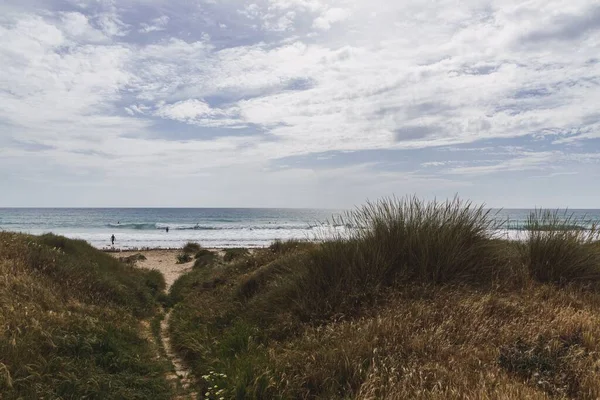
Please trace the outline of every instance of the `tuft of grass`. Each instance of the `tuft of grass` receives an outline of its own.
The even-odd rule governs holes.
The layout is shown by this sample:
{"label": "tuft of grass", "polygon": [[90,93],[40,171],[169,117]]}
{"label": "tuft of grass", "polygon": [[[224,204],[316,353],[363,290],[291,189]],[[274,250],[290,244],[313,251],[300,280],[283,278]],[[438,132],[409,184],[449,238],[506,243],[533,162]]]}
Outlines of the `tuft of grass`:
{"label": "tuft of grass", "polygon": [[200,244],[192,242],[188,242],[183,246],[182,251],[186,254],[193,254],[198,252],[202,249],[201,248]]}
{"label": "tuft of grass", "polygon": [[226,262],[230,262],[247,256],[250,254],[247,248],[229,248],[224,250],[224,254],[223,259]]}
{"label": "tuft of grass", "polygon": [[194,269],[203,268],[211,265],[217,261],[219,257],[213,252],[208,252],[206,253],[197,257],[194,263],[193,267]]}
{"label": "tuft of grass", "polygon": [[537,210],[529,216],[527,224],[527,237],[521,248],[522,259],[532,277],[541,282],[564,283],[577,281],[582,282],[600,281],[600,252],[596,243],[600,237],[600,233],[596,224],[581,218],[577,218],[566,212],[546,210]]}
{"label": "tuft of grass", "polygon": [[179,264],[183,264],[192,261],[192,258],[190,254],[186,253],[181,253],[177,255],[177,263]]}
{"label": "tuft of grass", "polygon": [[143,254],[139,253],[138,253],[125,257],[119,257],[119,261],[131,265],[135,265],[137,261],[144,260],[146,260],[146,258]]}
{"label": "tuft of grass", "polygon": [[214,253],[213,251],[206,249],[199,249],[201,250],[197,251],[194,257],[196,259],[209,255],[213,255]]}
{"label": "tuft of grass", "polygon": [[301,251],[316,246],[313,242],[295,239],[291,239],[283,241],[279,239],[277,239],[269,246],[269,250],[274,253],[280,255],[295,251]]}

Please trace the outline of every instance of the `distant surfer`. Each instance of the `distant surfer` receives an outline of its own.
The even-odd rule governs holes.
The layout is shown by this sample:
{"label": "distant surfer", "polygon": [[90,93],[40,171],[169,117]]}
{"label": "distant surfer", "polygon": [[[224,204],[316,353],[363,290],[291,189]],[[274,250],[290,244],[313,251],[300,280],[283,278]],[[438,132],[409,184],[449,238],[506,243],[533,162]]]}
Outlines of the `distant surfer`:
{"label": "distant surfer", "polygon": [[112,246],[114,246],[115,238],[114,234],[112,235],[111,236],[111,240]]}
{"label": "distant surfer", "polygon": [[166,230],[167,234],[169,232],[169,228],[167,225]]}

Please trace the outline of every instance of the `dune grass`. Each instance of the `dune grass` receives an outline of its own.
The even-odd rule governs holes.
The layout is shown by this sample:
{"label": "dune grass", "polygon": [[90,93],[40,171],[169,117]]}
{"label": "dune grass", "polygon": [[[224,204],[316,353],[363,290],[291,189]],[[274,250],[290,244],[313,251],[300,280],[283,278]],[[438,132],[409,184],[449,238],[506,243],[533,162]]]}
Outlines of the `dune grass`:
{"label": "dune grass", "polygon": [[233,261],[237,259],[245,257],[249,255],[249,253],[248,249],[244,248],[229,248],[224,250],[224,255],[223,257],[224,261],[228,262]]}
{"label": "dune grass", "polygon": [[[426,203],[414,198],[371,203],[344,217],[342,224],[355,228],[327,241],[307,244],[276,242],[271,248],[255,250],[252,255],[229,262],[217,258],[182,277],[173,285],[170,296],[175,307],[170,321],[173,344],[199,377],[198,391],[212,395],[215,384],[225,398],[250,399],[349,399],[411,398],[418,399],[479,398],[571,398],[594,399],[600,397],[600,385],[595,372],[600,361],[600,293],[592,287],[575,283],[586,282],[597,265],[594,241],[582,231],[574,238],[564,233],[570,222],[561,220],[543,236],[530,229],[528,241],[519,244],[493,238],[494,218],[482,208],[456,199],[445,202]],[[564,272],[554,271],[548,280],[544,267],[556,259]]]}
{"label": "dune grass", "polygon": [[151,343],[141,336],[141,319],[150,318],[155,314],[158,296],[165,287],[164,278],[156,271],[141,270],[121,263],[114,258],[93,248],[86,243],[53,235],[33,236],[0,232],[0,351],[0,391],[2,399],[32,399],[36,398],[169,399],[172,395],[172,389],[164,377],[167,366],[158,359]]}
{"label": "dune grass", "polygon": [[600,254],[597,243],[600,236],[597,224],[584,218],[576,218],[571,214],[557,210],[537,210],[529,216],[527,224],[528,236],[522,247],[523,262],[527,265],[530,273],[536,280],[543,282],[564,283],[576,281],[591,282],[600,280]]}
{"label": "dune grass", "polygon": [[187,242],[183,247],[182,249],[183,253],[188,254],[194,254],[200,251],[202,248],[200,244],[192,242]]}

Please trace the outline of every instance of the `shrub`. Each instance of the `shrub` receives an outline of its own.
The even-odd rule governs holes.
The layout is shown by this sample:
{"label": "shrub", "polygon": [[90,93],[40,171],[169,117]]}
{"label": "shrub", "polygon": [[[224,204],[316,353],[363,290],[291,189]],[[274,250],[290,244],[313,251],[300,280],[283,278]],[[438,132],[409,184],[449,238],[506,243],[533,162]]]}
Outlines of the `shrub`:
{"label": "shrub", "polygon": [[187,254],[193,254],[198,252],[201,250],[201,246],[197,243],[192,242],[188,242],[183,246],[182,251]]}
{"label": "shrub", "polygon": [[180,264],[186,263],[191,261],[192,259],[191,255],[187,253],[179,253],[177,256],[177,263]]}
{"label": "shrub", "polygon": [[541,282],[565,283],[575,281],[600,281],[600,253],[595,243],[600,238],[600,231],[596,228],[596,224],[581,218],[577,218],[565,212],[544,210],[537,210],[530,215],[526,226],[527,232],[527,237],[521,248],[522,259],[532,277]]}
{"label": "shrub", "polygon": [[230,248],[229,249],[225,249],[225,253],[223,257],[224,261],[228,262],[241,258],[248,256],[250,254],[247,248]]}
{"label": "shrub", "polygon": [[212,252],[208,251],[208,252],[200,256],[196,257],[196,259],[193,266],[194,269],[201,268],[209,266],[214,263],[217,259],[218,258],[216,254]]}
{"label": "shrub", "polygon": [[201,250],[197,251],[194,257],[196,259],[200,258],[204,256],[210,255],[214,255],[215,254],[211,251],[207,249],[199,249]]}

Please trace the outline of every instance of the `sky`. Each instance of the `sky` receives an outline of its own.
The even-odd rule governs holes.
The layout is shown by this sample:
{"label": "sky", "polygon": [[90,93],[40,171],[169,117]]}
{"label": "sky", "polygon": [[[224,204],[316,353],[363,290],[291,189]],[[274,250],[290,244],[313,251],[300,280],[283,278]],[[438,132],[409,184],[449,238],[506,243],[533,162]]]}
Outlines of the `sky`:
{"label": "sky", "polygon": [[0,4],[0,207],[299,207],[346,208],[389,195],[444,199],[455,195],[493,207],[549,207],[600,208],[600,2],[589,0],[496,0],[492,1],[406,0],[247,0],[3,0]]}

